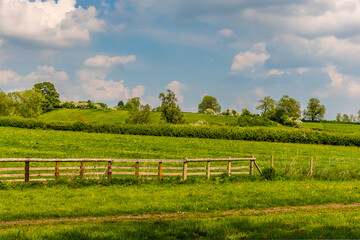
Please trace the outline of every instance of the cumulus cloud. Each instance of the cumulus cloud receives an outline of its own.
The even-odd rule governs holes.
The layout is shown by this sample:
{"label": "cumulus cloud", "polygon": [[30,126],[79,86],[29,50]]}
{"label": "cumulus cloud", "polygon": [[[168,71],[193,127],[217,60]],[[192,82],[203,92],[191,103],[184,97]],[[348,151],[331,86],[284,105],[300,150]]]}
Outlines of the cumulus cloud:
{"label": "cumulus cloud", "polygon": [[284,74],[285,72],[281,70],[277,69],[272,69],[267,72],[267,76],[275,75],[279,76]]}
{"label": "cumulus cloud", "polygon": [[175,94],[177,98],[179,103],[183,103],[184,99],[184,97],[181,93],[181,91],[186,89],[188,87],[185,84],[181,83],[180,82],[175,80],[168,84],[166,88],[172,90]]}
{"label": "cumulus cloud", "polygon": [[111,68],[117,65],[124,64],[131,62],[133,62],[136,60],[136,56],[134,55],[120,56],[111,57],[104,55],[97,55],[94,57],[89,58],[84,61],[84,66],[88,67],[97,68]]}
{"label": "cumulus cloud", "polygon": [[0,35],[7,37],[15,38],[38,43],[45,45],[59,47],[69,47],[86,43],[90,40],[90,33],[95,32],[104,31],[106,25],[104,21],[97,18],[97,10],[92,6],[85,10],[80,6],[76,8],[76,0],[60,0],[56,1],[52,0],[39,1],[17,0],[2,0],[0,3]]}
{"label": "cumulus cloud", "polygon": [[224,29],[219,30],[219,34],[224,37],[227,38],[233,38],[235,35],[233,30],[226,28],[222,28]]}
{"label": "cumulus cloud", "polygon": [[270,58],[270,55],[267,54],[265,44],[261,43],[260,43],[253,45],[253,50],[251,51],[241,52],[234,57],[233,60],[231,67],[231,71],[234,73],[235,72],[240,72],[244,70],[249,68],[253,68],[257,65],[263,66],[266,60]]}
{"label": "cumulus cloud", "polygon": [[65,93],[70,86],[70,81],[69,77],[67,73],[63,71],[56,71],[54,67],[45,65],[43,66],[38,66],[36,71],[35,71],[23,76],[11,70],[4,70],[0,71],[0,88],[5,89],[8,91],[19,91],[27,89],[31,89],[35,83],[44,82],[50,82],[54,84],[57,89],[60,93]]}
{"label": "cumulus cloud", "polygon": [[135,97],[139,97],[143,96],[146,87],[139,85],[132,90],[124,85],[124,80],[119,81],[115,81],[111,79],[107,79],[107,73],[101,69],[82,69],[77,72],[76,75],[79,81],[80,89],[85,93],[79,93],[79,97],[89,97],[95,101],[117,101],[121,100],[125,101],[130,98]]}
{"label": "cumulus cloud", "polygon": [[360,97],[360,78],[355,76],[343,74],[339,72],[336,65],[331,64],[324,68],[323,67],[323,72],[325,72],[329,77],[331,81],[326,87],[324,91],[320,91],[316,93],[322,97],[326,97],[334,95],[341,95],[352,98],[356,98],[359,99]]}

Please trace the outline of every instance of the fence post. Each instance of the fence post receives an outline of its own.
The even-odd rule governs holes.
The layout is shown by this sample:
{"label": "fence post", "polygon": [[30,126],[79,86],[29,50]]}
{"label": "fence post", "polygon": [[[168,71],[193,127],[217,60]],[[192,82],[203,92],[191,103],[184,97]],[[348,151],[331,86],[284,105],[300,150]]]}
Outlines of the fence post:
{"label": "fence post", "polygon": [[[250,175],[253,175],[254,165],[254,160],[250,160]],[[254,158],[254,155],[252,155],[251,158]]]}
{"label": "fence post", "polygon": [[139,178],[139,162],[136,162],[136,170],[135,174],[136,178]]}
{"label": "fence post", "polygon": [[158,178],[161,182],[162,178],[162,162],[159,162],[158,173]]}
{"label": "fence post", "polygon": [[[30,172],[29,174],[30,168],[29,161],[26,161],[25,164],[25,182],[29,182],[30,176]],[[29,160],[28,157],[27,159]]]}
{"label": "fence post", "polygon": [[112,161],[108,161],[108,179],[111,179],[112,177]]}
{"label": "fence post", "polygon": [[274,157],[275,156],[271,155],[271,168],[274,168]]}
{"label": "fence post", "polygon": [[208,179],[210,179],[211,171],[210,165],[210,161],[207,161],[207,165],[206,169],[207,173],[206,172],[207,178]]}
{"label": "fence post", "polygon": [[187,180],[187,158],[184,159],[183,172],[183,179],[184,181]]}
{"label": "fence post", "polygon": [[[232,176],[231,175],[231,162],[229,159],[228,163],[227,170],[228,177]],[[228,158],[230,159],[232,158]]]}
{"label": "fence post", "polygon": [[310,170],[309,175],[312,176],[313,174],[313,158],[311,155],[310,162]]}
{"label": "fence post", "polygon": [[84,172],[85,168],[84,163],[85,162],[81,161],[80,172],[80,176],[82,180],[84,177]]}
{"label": "fence post", "polygon": [[56,161],[55,172],[55,179],[59,179],[59,161]]}

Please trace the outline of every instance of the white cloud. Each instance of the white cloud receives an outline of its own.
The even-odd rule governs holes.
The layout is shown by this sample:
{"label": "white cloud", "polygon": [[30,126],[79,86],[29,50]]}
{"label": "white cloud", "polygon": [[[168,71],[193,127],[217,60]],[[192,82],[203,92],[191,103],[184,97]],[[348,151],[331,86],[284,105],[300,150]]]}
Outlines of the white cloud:
{"label": "white cloud", "polygon": [[86,43],[90,40],[90,33],[95,32],[104,31],[106,26],[105,22],[97,18],[97,12],[95,8],[91,7],[84,9],[80,6],[76,8],[76,0],[60,0],[56,1],[52,0],[39,1],[39,0],[31,2],[27,0],[2,0],[0,3],[0,35],[7,37],[11,37],[34,42],[49,46],[64,47],[69,47]]}
{"label": "white cloud", "polygon": [[136,87],[132,89],[132,97],[142,97],[144,95],[145,91],[145,86],[141,85],[140,85],[136,86]]}
{"label": "white cloud", "polygon": [[171,90],[175,93],[176,97],[177,98],[179,103],[183,103],[184,99],[183,94],[182,96],[181,91],[186,89],[188,87],[185,84],[181,83],[180,82],[175,80],[168,84],[166,88]]}
{"label": "white cloud", "polygon": [[135,55],[119,56],[111,57],[104,55],[96,55],[95,57],[89,58],[84,61],[84,66],[88,67],[99,68],[111,68],[117,65],[124,64],[131,62],[133,62],[136,60],[136,56]]}
{"label": "white cloud", "polygon": [[82,69],[77,72],[76,75],[79,81],[80,89],[79,87],[78,98],[90,98],[95,101],[117,101],[121,100],[125,101],[130,98],[135,97],[141,97],[145,91],[145,87],[140,85],[131,90],[124,85],[124,79],[118,82],[111,79],[109,80],[106,79],[107,73],[101,69]]}
{"label": "white cloud", "polygon": [[69,77],[66,72],[62,71],[56,71],[54,67],[45,65],[43,66],[38,66],[36,71],[29,73],[28,75],[22,76],[15,72],[11,70],[4,70],[0,71],[0,88],[7,89],[7,91],[15,91],[20,90],[31,89],[34,84],[41,82],[49,82],[53,83],[60,94],[64,94],[70,87],[70,81]]}
{"label": "white cloud", "polygon": [[326,97],[336,95],[342,95],[346,97],[355,98],[359,99],[360,97],[360,78],[350,75],[343,74],[338,71],[337,66],[331,64],[324,68],[323,67],[323,72],[327,73],[331,81],[326,87],[324,91],[320,91],[316,93],[322,97]]}
{"label": "white cloud", "polygon": [[233,30],[226,28],[222,28],[224,29],[219,30],[219,34],[224,37],[227,38],[233,38],[235,35]]}
{"label": "white cloud", "polygon": [[231,67],[231,71],[234,72],[239,72],[249,68],[254,68],[256,64],[261,66],[264,65],[265,61],[271,57],[266,53],[260,53],[258,54],[254,52],[246,51],[248,52],[241,52],[234,57],[233,60]]}
{"label": "white cloud", "polygon": [[295,71],[301,75],[306,72],[310,71],[310,69],[308,68],[302,67],[298,67],[300,68],[296,68]]}
{"label": "white cloud", "polygon": [[321,0],[319,1],[310,1],[295,3],[290,3],[272,8],[253,7],[245,10],[242,15],[245,19],[263,23],[272,26],[280,31],[291,32],[296,34],[315,35],[323,35],[343,33],[356,31],[360,26],[360,1],[344,0]]}
{"label": "white cloud", "polygon": [[281,70],[277,69],[272,69],[267,72],[267,76],[275,75],[279,76],[284,74],[285,72]]}

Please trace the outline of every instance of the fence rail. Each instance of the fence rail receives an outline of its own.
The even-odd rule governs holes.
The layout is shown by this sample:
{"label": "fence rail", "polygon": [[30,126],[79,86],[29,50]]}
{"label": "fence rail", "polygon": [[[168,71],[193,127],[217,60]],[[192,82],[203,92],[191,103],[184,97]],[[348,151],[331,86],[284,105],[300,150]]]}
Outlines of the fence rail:
{"label": "fence rail", "polygon": [[[141,176],[156,176],[160,181],[163,176],[182,176],[183,180],[187,180],[187,176],[198,175],[206,175],[209,180],[211,175],[227,174],[228,176],[240,174],[246,174],[253,175],[255,166],[261,175],[261,170],[256,162],[256,158],[252,154],[251,158],[224,158],[174,159],[93,159],[87,158],[77,159],[73,158],[65,159],[51,159],[29,158],[0,158],[0,164],[5,163],[19,163],[23,162],[25,164],[24,168],[17,167],[13,167],[0,168],[0,180],[7,181],[42,181],[58,179],[62,176],[78,176],[81,178],[91,175],[97,176],[102,175],[110,179],[115,175],[132,175],[138,178]],[[30,167],[30,163],[38,163],[40,162],[56,163],[54,167]],[[60,167],[60,163],[80,163],[79,167]],[[220,166],[210,167],[213,162],[227,162],[227,167],[218,167]],[[248,162],[248,166],[231,166],[231,162]],[[206,163],[206,166],[200,167],[188,167],[188,164],[197,163]],[[107,166],[85,166],[89,163],[107,163]],[[113,163],[124,163],[135,164],[131,166],[113,166]],[[177,163],[182,164],[182,167],[166,166],[164,168],[163,164],[172,164]],[[140,166],[140,163],[157,163],[157,166]],[[79,170],[76,172],[64,172],[64,170]],[[54,178],[40,178],[35,179],[30,177],[52,177]],[[34,173],[31,171],[48,171],[46,172]],[[95,170],[98,172],[86,172],[86,170]],[[249,170],[245,172],[238,172],[243,169]],[[18,171],[24,171],[24,173],[19,174]],[[17,171],[15,174],[11,172]],[[172,172],[174,171],[182,171],[180,172]],[[20,176],[24,178],[19,179]]]}

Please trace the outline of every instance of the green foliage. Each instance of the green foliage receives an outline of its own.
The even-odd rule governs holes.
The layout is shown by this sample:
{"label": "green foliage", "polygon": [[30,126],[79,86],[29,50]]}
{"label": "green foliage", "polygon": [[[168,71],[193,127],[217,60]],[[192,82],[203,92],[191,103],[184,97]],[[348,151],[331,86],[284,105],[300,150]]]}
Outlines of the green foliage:
{"label": "green foliage", "polygon": [[311,98],[308,103],[307,108],[308,109],[304,110],[304,118],[307,120],[315,121],[323,119],[325,114],[326,109],[324,105],[320,105],[320,101],[319,100],[315,98]]}
{"label": "green foliage", "polygon": [[210,109],[214,110],[215,113],[219,113],[221,111],[221,107],[217,101],[218,100],[214,97],[207,95],[203,97],[202,101],[198,106],[198,111],[199,113],[203,113],[206,111],[204,110]]}
{"label": "green foliage", "polygon": [[0,89],[0,116],[9,116],[10,114],[10,110],[11,102],[10,100],[4,92]]}
{"label": "green foliage", "polygon": [[141,104],[141,98],[139,97],[133,97],[135,98],[128,99],[127,103],[124,106],[122,101],[119,102],[118,105],[119,110],[140,110]]}
{"label": "green foliage", "polygon": [[242,114],[240,115],[244,116],[248,116],[251,117],[255,116],[255,115],[251,113],[248,109],[244,108],[243,110],[242,108]]}
{"label": "green foliage", "polygon": [[7,96],[3,100],[6,105],[6,109],[3,113],[8,115],[21,116],[27,118],[31,118],[39,116],[43,111],[43,106],[47,101],[44,96],[40,93],[32,90],[26,90],[22,92],[16,92],[8,93]]}
{"label": "green foliage", "polygon": [[146,104],[146,105],[140,107],[140,110],[136,109],[133,109],[129,111],[130,117],[126,121],[127,124],[148,124],[152,122],[151,113],[151,109],[150,105]]}
{"label": "green foliage", "polygon": [[259,100],[260,105],[256,107],[257,110],[261,110],[262,111],[261,114],[263,116],[267,116],[269,112],[271,112],[275,107],[276,101],[271,98],[270,96],[266,96],[261,100]]}
{"label": "green foliage", "polygon": [[165,120],[168,123],[177,124],[181,124],[185,123],[185,120],[184,115],[181,111],[180,107],[176,104],[177,100],[176,96],[175,98],[175,93],[169,89],[168,88],[167,93],[168,94],[161,93],[159,94],[159,98],[162,102],[161,107],[160,105],[162,114],[161,115],[161,119]]}
{"label": "green foliage", "polygon": [[249,115],[245,114],[246,115],[242,114],[238,119],[238,126],[243,127],[262,126],[276,126],[276,123],[275,123],[267,118],[266,117],[254,116]]}
{"label": "green foliage", "polygon": [[283,113],[288,117],[295,118],[299,118],[301,115],[301,107],[299,102],[294,99],[289,97],[288,95],[284,95],[279,101],[276,105],[276,109],[277,108],[281,110],[285,112]]}
{"label": "green foliage", "polygon": [[270,167],[269,167],[267,168],[266,168],[262,170],[263,174],[263,176],[262,174],[263,179],[270,181],[274,180],[276,176],[276,172],[274,168]]}
{"label": "green foliage", "polygon": [[95,103],[99,105],[100,105],[102,109],[107,109],[108,108],[107,104],[100,102],[99,103]]}
{"label": "green foliage", "polygon": [[304,129],[272,128],[266,127],[251,127],[247,128],[229,127],[205,126],[177,125],[129,125],[107,124],[95,124],[80,122],[59,122],[61,121],[48,122],[26,119],[1,117],[0,120],[0,126],[7,126],[27,128],[36,128],[60,130],[83,131],[87,132],[108,133],[142,135],[159,136],[182,137],[189,137],[219,139],[247,140],[252,141],[286,142],[293,143],[321,144],[334,145],[360,146],[360,133],[351,133],[329,132]]}
{"label": "green foliage", "polygon": [[47,101],[44,101],[42,107],[44,112],[45,112],[52,109],[60,104],[59,96],[60,96],[58,92],[56,90],[53,84],[49,82],[45,82],[41,83],[38,83],[34,85],[33,90],[36,92],[40,93],[44,96]]}

